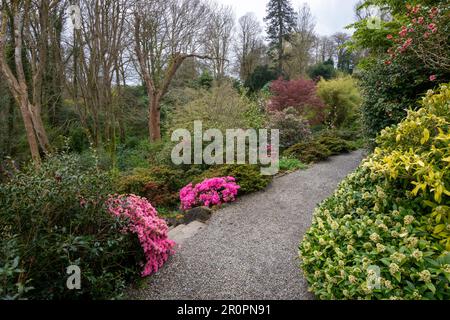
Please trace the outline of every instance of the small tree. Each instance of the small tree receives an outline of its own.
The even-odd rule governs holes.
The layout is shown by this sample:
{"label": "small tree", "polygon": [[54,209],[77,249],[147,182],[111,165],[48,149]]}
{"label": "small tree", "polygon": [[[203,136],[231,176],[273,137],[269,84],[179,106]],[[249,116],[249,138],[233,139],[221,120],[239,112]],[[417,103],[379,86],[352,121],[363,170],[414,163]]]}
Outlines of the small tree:
{"label": "small tree", "polygon": [[332,128],[338,127],[353,123],[357,115],[358,109],[361,103],[361,97],[355,81],[352,77],[348,76],[328,81],[322,79],[318,84],[318,88],[317,92],[319,97],[326,103],[326,111],[325,120],[326,124]]}
{"label": "small tree", "polygon": [[312,81],[303,79],[287,81],[280,78],[277,80],[272,82],[270,86],[270,90],[273,95],[269,102],[268,107],[269,111],[281,111],[287,108],[292,107],[296,109],[302,116],[309,120],[311,124],[318,124],[322,122],[324,118],[324,112],[325,106],[322,100],[316,95],[316,84]]}

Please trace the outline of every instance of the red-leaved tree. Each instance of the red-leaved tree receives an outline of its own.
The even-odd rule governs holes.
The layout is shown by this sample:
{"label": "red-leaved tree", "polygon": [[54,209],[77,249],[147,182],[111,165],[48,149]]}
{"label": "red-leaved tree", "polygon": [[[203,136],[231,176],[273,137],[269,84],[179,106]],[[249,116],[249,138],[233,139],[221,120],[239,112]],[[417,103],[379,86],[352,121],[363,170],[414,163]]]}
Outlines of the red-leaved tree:
{"label": "red-leaved tree", "polygon": [[292,107],[296,109],[298,113],[308,120],[313,125],[318,124],[322,122],[324,118],[325,103],[318,97],[315,82],[311,80],[300,79],[296,80],[290,80],[290,81],[280,78],[277,80],[272,82],[270,89],[272,96],[268,104],[269,111],[282,111],[290,107]]}

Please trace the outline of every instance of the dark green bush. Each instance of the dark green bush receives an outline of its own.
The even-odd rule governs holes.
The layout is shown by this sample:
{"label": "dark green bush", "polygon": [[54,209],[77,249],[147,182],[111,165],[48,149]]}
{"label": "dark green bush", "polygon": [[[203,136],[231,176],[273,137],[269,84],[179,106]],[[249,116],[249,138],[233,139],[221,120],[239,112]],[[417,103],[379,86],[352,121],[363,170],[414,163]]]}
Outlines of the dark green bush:
{"label": "dark green bush", "polygon": [[249,76],[245,81],[244,86],[249,89],[249,93],[253,93],[263,89],[265,85],[271,81],[276,80],[279,75],[278,73],[267,65],[262,66],[257,66],[253,72]]}
{"label": "dark green bush", "polygon": [[433,74],[440,74],[439,81],[445,82],[449,80],[449,76],[435,70],[431,70],[424,66],[417,58],[407,55],[403,55],[396,59],[389,65],[385,65],[382,59],[369,65],[362,73],[360,77],[363,96],[362,113],[362,122],[365,135],[370,139],[374,140],[376,135],[380,133],[382,129],[400,122],[405,118],[408,109],[416,110],[418,105],[416,102],[430,89],[433,89],[436,83],[429,80],[429,76]]}
{"label": "dark green bush", "polygon": [[322,161],[328,159],[333,153],[325,146],[316,141],[308,141],[310,142],[305,142],[297,144],[287,149],[283,154],[285,157],[289,157],[298,159],[302,162],[307,164],[310,163]]}
{"label": "dark green bush", "polygon": [[145,168],[137,168],[133,170],[131,174],[122,175],[117,182],[117,192],[124,194],[134,194],[145,197],[155,206],[172,207],[176,205],[178,201],[178,191],[185,185],[184,172],[167,166],[158,166],[147,169]]}
{"label": "dark green bush", "polygon": [[[20,287],[34,287],[20,295],[21,298],[42,299],[107,299],[116,297],[121,294],[128,280],[139,275],[139,263],[142,257],[142,250],[135,236],[121,233],[122,224],[112,217],[103,209],[103,202],[113,190],[110,176],[75,155],[62,154],[51,157],[38,168],[29,167],[17,173],[7,182],[0,185],[0,238],[3,245],[9,242],[15,248],[6,259],[2,253],[0,270],[11,264],[11,258],[18,259],[19,263],[6,282],[9,288],[2,290],[2,298],[10,296],[16,292],[11,286],[18,283]],[[81,269],[81,290],[68,290],[66,286],[66,269],[71,265],[78,265]]]}
{"label": "dark green bush", "polygon": [[316,80],[320,80],[320,78],[327,80],[334,78],[336,75],[336,71],[334,67],[334,63],[332,60],[330,60],[311,66],[308,70],[308,74],[311,79]]}
{"label": "dark green bush", "polygon": [[333,133],[325,133],[316,139],[316,141],[320,144],[324,146],[331,151],[332,155],[337,155],[343,153],[347,153],[355,150],[356,149],[353,144],[337,136],[333,135]]}

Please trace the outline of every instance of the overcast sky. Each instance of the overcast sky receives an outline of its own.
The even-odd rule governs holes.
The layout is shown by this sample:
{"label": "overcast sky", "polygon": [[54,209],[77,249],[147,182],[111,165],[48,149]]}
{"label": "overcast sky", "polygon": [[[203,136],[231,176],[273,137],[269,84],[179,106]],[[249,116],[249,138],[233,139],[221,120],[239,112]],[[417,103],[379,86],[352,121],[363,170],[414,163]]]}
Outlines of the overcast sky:
{"label": "overcast sky", "polygon": [[[316,20],[316,32],[321,35],[330,35],[336,32],[340,32],[345,31],[345,26],[346,26],[354,21],[354,7],[358,0],[290,0],[296,11],[304,3],[308,3]],[[263,24],[263,19],[266,14],[266,6],[269,0],[215,0],[218,2],[226,5],[230,5],[234,8],[236,19],[242,16],[248,12],[254,12]]]}

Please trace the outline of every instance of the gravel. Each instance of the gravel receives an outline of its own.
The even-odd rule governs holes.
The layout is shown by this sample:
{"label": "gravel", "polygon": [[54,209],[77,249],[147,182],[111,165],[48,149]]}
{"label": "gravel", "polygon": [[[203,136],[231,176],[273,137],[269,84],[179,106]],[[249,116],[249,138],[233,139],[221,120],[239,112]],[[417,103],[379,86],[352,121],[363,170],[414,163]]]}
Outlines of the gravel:
{"label": "gravel", "polygon": [[202,230],[183,244],[160,271],[149,278],[146,288],[132,290],[129,294],[130,299],[158,299],[214,300],[218,299],[257,300],[298,300],[315,298],[307,291],[307,284],[300,271],[298,257],[298,246],[299,242],[310,225],[314,208],[334,191],[339,183],[343,179],[358,166],[363,157],[361,150],[352,153],[331,158],[331,160],[314,165],[308,169],[276,178],[266,191],[253,194],[241,198],[236,202],[220,210],[213,215],[206,228]]}

